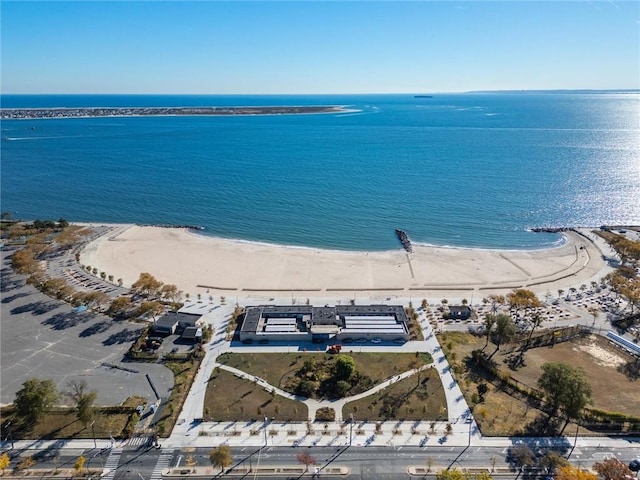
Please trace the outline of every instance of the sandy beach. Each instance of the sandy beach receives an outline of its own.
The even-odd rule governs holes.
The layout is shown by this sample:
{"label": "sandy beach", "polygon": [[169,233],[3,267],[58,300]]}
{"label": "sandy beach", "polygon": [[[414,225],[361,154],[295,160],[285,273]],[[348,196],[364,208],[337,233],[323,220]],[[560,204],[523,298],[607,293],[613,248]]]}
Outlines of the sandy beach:
{"label": "sandy beach", "polygon": [[493,250],[414,246],[414,253],[408,254],[402,249],[384,252],[351,252],[278,246],[209,237],[192,233],[185,229],[122,225],[89,244],[81,254],[81,262],[122,279],[125,285],[131,285],[142,272],[149,272],[164,283],[172,283],[191,295],[227,295],[239,298],[260,296],[325,297],[369,297],[373,300],[387,296],[397,297],[466,299],[478,301],[489,294],[505,293],[515,288],[526,287],[542,295],[549,292],[557,296],[557,290],[590,283],[609,271],[598,247],[583,235],[572,231],[565,233],[567,241],[560,247],[540,250]]}

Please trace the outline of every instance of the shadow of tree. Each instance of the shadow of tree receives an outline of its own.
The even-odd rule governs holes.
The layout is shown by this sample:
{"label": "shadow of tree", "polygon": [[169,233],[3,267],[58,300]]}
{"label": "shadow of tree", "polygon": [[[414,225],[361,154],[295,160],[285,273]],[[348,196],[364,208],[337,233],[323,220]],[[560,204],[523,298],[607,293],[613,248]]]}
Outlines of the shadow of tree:
{"label": "shadow of tree", "polygon": [[3,303],[10,303],[19,298],[30,296],[32,294],[23,292],[22,293],[18,293],[4,298],[0,301]]}
{"label": "shadow of tree", "polygon": [[101,321],[87,328],[80,333],[79,336],[84,338],[93,335],[100,333],[106,332],[110,328],[112,324],[110,321]]}
{"label": "shadow of tree", "polygon": [[617,369],[619,372],[624,374],[629,380],[634,381],[640,379],[640,358],[635,359],[618,366]]}
{"label": "shadow of tree", "polygon": [[54,310],[61,305],[51,302],[43,301],[37,301],[33,302],[13,308],[10,313],[15,315],[16,314],[31,313],[35,315],[42,315],[50,312]]}
{"label": "shadow of tree", "polygon": [[130,342],[134,341],[140,334],[141,329],[131,329],[125,328],[125,329],[110,336],[102,342],[103,345],[108,346]]}
{"label": "shadow of tree", "polygon": [[86,323],[96,318],[94,315],[84,312],[62,312],[54,315],[41,323],[50,326],[56,330],[62,330],[76,326],[82,323]]}

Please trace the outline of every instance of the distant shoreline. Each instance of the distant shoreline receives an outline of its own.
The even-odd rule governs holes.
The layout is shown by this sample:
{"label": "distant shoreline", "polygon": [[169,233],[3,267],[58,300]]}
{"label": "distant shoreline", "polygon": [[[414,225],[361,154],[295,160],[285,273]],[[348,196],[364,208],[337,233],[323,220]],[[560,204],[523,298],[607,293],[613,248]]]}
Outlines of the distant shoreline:
{"label": "distant shoreline", "polygon": [[12,108],[0,109],[0,119],[36,119],[59,118],[85,118],[108,117],[157,116],[226,116],[249,115],[281,115],[304,114],[340,113],[348,111],[340,106],[253,106],[249,107],[92,107],[56,108]]}

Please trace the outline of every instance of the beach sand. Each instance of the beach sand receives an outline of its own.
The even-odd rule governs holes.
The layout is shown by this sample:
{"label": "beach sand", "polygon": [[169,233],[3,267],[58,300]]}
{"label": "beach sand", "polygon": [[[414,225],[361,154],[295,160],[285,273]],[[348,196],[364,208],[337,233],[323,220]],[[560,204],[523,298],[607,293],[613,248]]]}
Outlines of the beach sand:
{"label": "beach sand", "polygon": [[192,233],[184,229],[141,226],[120,226],[91,243],[81,253],[81,263],[98,269],[123,280],[125,285],[131,285],[142,272],[149,272],[162,282],[175,284],[186,293],[218,296],[225,295],[241,298],[259,295],[275,297],[283,296],[335,298],[340,296],[382,298],[386,296],[422,298],[479,299],[492,294],[504,294],[515,288],[528,288],[542,295],[548,292],[556,296],[558,290],[590,283],[609,271],[600,251],[588,238],[575,232],[565,232],[567,242],[558,247],[539,250],[492,250],[434,247],[414,245],[414,253],[408,254],[402,249],[384,252],[351,252],[270,245],[209,237]]}

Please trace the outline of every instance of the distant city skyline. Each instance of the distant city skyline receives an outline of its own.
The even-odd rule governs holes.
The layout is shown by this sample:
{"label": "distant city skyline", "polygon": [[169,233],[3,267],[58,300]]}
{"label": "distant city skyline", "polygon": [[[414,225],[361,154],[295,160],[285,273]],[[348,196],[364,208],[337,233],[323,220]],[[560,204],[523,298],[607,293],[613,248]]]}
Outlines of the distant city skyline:
{"label": "distant city skyline", "polygon": [[115,2],[2,1],[2,93],[236,94],[436,93],[493,90],[640,89],[640,1],[473,1],[405,2],[373,1],[285,2],[275,1]]}

